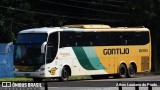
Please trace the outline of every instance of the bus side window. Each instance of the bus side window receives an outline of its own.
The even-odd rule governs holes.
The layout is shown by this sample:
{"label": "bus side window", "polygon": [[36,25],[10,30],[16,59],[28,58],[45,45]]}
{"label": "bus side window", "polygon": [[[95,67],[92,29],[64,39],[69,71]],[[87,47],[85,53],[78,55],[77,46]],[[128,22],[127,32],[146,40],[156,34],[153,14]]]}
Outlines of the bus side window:
{"label": "bus side window", "polygon": [[127,45],[127,39],[123,36],[125,35],[120,35],[119,38],[119,44],[117,45]]}
{"label": "bus side window", "polygon": [[47,48],[47,63],[48,63],[52,62],[56,55],[58,50],[58,32],[53,32],[55,33],[51,33],[49,36]]}
{"label": "bus side window", "polygon": [[125,33],[124,31],[124,35],[119,36],[121,37],[121,45],[129,45],[131,40],[129,37],[131,36],[127,35],[126,31]]}
{"label": "bus side window", "polygon": [[83,34],[82,40],[83,39],[84,40],[83,43],[84,46],[96,46],[96,42],[97,34],[94,32],[86,32],[84,33]]}
{"label": "bus side window", "polygon": [[135,40],[137,43],[136,44],[140,45],[144,45],[149,43],[149,39],[148,35],[149,37],[149,32],[136,32],[135,35]]}
{"label": "bus side window", "polygon": [[75,45],[75,33],[73,32],[68,32],[66,36],[67,36],[66,39],[67,39],[66,42],[68,47],[76,46]]}
{"label": "bus side window", "polygon": [[76,39],[75,43],[76,45],[74,46],[83,46],[84,45],[83,42],[83,36],[82,32],[77,32],[76,35]]}
{"label": "bus side window", "polygon": [[68,47],[75,46],[75,32],[61,32],[60,35],[60,47]]}
{"label": "bus side window", "polygon": [[55,33],[51,33],[49,36],[49,38],[48,43],[52,45],[58,46],[58,32],[53,32]]}
{"label": "bus side window", "polygon": [[68,47],[69,45],[68,38],[69,40],[69,38],[66,32],[61,32],[60,35],[60,47]]}
{"label": "bus side window", "polygon": [[135,38],[135,34],[131,32],[125,32],[123,36],[124,36],[125,40],[127,40],[127,45],[135,45],[135,41],[136,43]]}
{"label": "bus side window", "polygon": [[108,32],[97,32],[96,45],[99,46],[109,46],[110,44],[110,33]]}
{"label": "bus side window", "polygon": [[112,32],[111,35],[111,44],[114,45],[122,45],[123,43],[123,39],[122,32]]}

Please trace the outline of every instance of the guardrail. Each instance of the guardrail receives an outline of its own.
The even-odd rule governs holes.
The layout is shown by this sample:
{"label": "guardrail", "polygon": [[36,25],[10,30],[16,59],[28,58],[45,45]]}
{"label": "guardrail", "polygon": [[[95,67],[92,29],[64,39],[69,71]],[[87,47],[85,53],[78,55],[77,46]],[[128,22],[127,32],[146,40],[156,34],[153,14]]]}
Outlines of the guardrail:
{"label": "guardrail", "polygon": [[46,81],[44,84],[45,90],[48,90],[48,83]]}
{"label": "guardrail", "polygon": [[[44,82],[44,86],[45,90],[48,90],[48,82]],[[144,87],[148,87],[148,90],[152,90],[152,86],[150,85],[146,86],[145,85]],[[143,86],[135,86],[135,90],[139,90],[140,87],[143,87]],[[118,88],[117,86],[118,90],[123,90],[123,86],[118,86]],[[135,82],[135,84],[138,84],[138,82]],[[131,87],[126,87],[129,88]],[[145,90],[147,90],[146,88]],[[134,87],[134,86],[133,85],[133,87]],[[98,90],[98,89],[97,88],[97,90]],[[109,88],[109,90],[110,90],[110,89]],[[125,88],[125,90],[126,90],[126,89]]]}
{"label": "guardrail", "polygon": [[[152,86],[151,85],[149,85],[145,87],[148,87],[148,90],[152,90]],[[118,86],[118,90],[123,90],[122,87],[124,86]],[[139,90],[139,87],[141,86],[135,86],[135,90]],[[135,84],[138,84],[138,82],[135,82]],[[118,83],[120,83],[119,81]]]}
{"label": "guardrail", "polygon": [[[148,90],[152,90],[152,86],[148,85]],[[135,90],[139,90],[139,86],[135,86]],[[118,89],[121,90],[122,90],[122,86],[119,86]],[[47,90],[49,89],[44,89]]]}

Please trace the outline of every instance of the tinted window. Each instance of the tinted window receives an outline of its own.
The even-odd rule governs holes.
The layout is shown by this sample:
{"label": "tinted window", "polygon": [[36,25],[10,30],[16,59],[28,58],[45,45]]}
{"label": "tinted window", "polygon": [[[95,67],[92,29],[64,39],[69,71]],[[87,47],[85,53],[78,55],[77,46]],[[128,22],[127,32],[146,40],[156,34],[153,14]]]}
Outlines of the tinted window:
{"label": "tinted window", "polygon": [[149,43],[149,32],[61,32],[61,47],[74,46],[107,46],[124,45],[143,45]]}
{"label": "tinted window", "polygon": [[61,40],[60,45],[60,47],[77,46],[101,46],[110,45],[110,33],[98,32],[61,32],[60,35],[60,42]]}
{"label": "tinted window", "polygon": [[93,32],[85,32],[87,33],[83,33],[83,38],[82,36],[83,40],[83,45],[86,46],[92,46],[96,45],[96,41],[97,35]]}
{"label": "tinted window", "polygon": [[84,40],[87,38],[85,36],[84,38],[84,33],[82,32],[76,32],[75,35],[76,33],[75,40],[75,46],[84,46],[85,45],[84,42],[85,44]]}
{"label": "tinted window", "polygon": [[47,48],[47,63],[49,63],[53,61],[57,53],[58,49],[58,32],[53,32],[55,33],[51,33],[49,36]]}
{"label": "tinted window", "polygon": [[60,47],[66,47],[71,46],[75,46],[76,44],[75,39],[76,41],[76,33],[74,32],[61,32],[60,35]]}
{"label": "tinted window", "polygon": [[55,33],[51,33],[49,36],[48,43],[53,45],[54,44],[58,46],[58,32],[53,32]]}
{"label": "tinted window", "polygon": [[42,43],[46,41],[47,39],[47,34],[45,33],[27,33],[25,34],[20,34],[18,35],[16,43]]}
{"label": "tinted window", "polygon": [[149,32],[136,32],[135,35],[135,42],[138,42],[135,44],[144,45],[149,43]]}
{"label": "tinted window", "polygon": [[97,35],[96,42],[98,46],[103,46],[110,45],[111,40],[110,36],[110,32],[98,32]]}
{"label": "tinted window", "polygon": [[122,32],[112,32],[111,35],[111,45],[124,45],[125,44],[125,40],[122,34]]}
{"label": "tinted window", "polygon": [[103,46],[111,44],[110,43],[110,33],[108,32],[88,32],[84,33],[83,41],[86,43],[83,45],[88,46]]}
{"label": "tinted window", "polygon": [[124,41],[123,45],[135,45],[136,44],[135,37],[135,33],[133,32],[124,32],[122,35],[123,39],[123,43]]}
{"label": "tinted window", "polygon": [[149,32],[112,32],[111,35],[111,45],[144,45],[149,43]]}

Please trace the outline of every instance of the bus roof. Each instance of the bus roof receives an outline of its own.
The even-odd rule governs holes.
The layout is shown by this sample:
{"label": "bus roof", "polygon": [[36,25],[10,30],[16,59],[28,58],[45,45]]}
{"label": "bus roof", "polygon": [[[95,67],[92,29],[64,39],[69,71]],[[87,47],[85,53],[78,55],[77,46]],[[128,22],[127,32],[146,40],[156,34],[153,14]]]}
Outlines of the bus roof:
{"label": "bus roof", "polygon": [[20,35],[22,33],[50,33],[58,31],[62,31],[63,30],[59,27],[54,27],[52,28],[48,27],[50,28],[46,27],[42,27],[44,28],[38,28],[28,29],[20,31]]}
{"label": "bus roof", "polygon": [[149,29],[144,27],[110,27],[109,25],[97,24],[90,24],[84,25],[78,24],[80,25],[67,25],[63,26],[66,28],[73,29],[81,29],[83,31],[149,31]]}
{"label": "bus roof", "polygon": [[87,31],[85,32],[92,31],[94,32],[99,31],[138,31],[136,32],[141,31],[149,31],[149,29],[144,27],[111,27],[108,25],[67,25],[63,27],[48,27],[50,28],[46,27],[40,28],[27,29],[19,32],[22,33],[48,33],[48,34],[53,32],[60,31],[76,31],[80,32],[78,31],[82,32],[85,31],[83,32]]}

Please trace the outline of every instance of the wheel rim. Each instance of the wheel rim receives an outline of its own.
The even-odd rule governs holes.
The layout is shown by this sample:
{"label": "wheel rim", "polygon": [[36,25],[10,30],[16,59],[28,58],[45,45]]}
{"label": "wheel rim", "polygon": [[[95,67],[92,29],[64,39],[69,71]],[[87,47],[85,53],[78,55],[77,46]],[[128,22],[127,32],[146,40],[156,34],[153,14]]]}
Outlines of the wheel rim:
{"label": "wheel rim", "polygon": [[68,78],[68,73],[66,69],[64,69],[62,75],[63,78]]}
{"label": "wheel rim", "polygon": [[126,67],[123,65],[121,65],[120,68],[120,72],[119,73],[120,77],[126,77]]}
{"label": "wheel rim", "polygon": [[135,74],[135,70],[133,66],[131,64],[129,71],[130,75],[134,75]]}
{"label": "wheel rim", "polygon": [[120,68],[120,74],[123,76],[127,75],[126,74],[126,68],[124,66]]}

